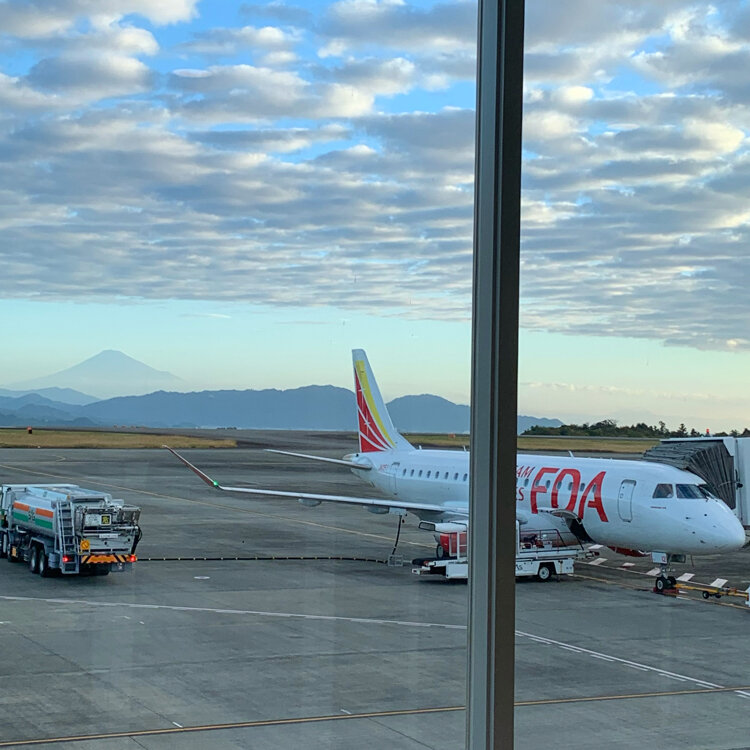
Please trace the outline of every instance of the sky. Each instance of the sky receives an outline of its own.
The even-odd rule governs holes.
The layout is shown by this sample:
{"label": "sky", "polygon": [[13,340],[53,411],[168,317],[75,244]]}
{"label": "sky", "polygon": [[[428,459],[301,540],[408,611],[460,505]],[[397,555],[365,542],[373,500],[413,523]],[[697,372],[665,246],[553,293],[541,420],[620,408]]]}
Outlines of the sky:
{"label": "sky", "polygon": [[[3,272],[0,306],[3,385],[61,370],[105,349],[115,349],[182,378],[193,388],[288,388],[317,382],[351,387],[350,348],[365,347],[386,398],[429,391],[462,403],[469,401],[476,4],[468,1],[370,0],[244,2],[189,0],[0,0],[0,250]],[[519,412],[576,421],[610,418],[716,429],[750,426],[749,233],[750,8],[746,2],[528,0],[526,21]]]}

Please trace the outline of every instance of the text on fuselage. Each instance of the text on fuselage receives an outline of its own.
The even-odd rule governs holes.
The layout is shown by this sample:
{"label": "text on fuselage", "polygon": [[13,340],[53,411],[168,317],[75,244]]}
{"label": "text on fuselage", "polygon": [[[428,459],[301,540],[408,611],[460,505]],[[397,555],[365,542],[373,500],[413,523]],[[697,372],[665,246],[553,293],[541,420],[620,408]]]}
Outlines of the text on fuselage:
{"label": "text on fuselage", "polygon": [[[537,514],[540,501],[549,500],[549,507],[553,509],[562,509],[575,513],[579,519],[583,519],[585,508],[592,508],[596,510],[602,522],[609,522],[602,503],[602,488],[606,471],[599,472],[583,487],[581,480],[581,473],[578,469],[546,466],[540,467],[517,465],[517,502],[525,502],[528,493],[531,512]],[[520,482],[531,478],[530,487],[522,486]]]}

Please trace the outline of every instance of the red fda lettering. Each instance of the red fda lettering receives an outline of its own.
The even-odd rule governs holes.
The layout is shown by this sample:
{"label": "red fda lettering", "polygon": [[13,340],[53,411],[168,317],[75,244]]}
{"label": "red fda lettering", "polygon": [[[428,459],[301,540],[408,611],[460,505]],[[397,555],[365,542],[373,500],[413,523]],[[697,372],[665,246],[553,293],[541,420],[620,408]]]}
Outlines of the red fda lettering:
{"label": "red fda lettering", "polygon": [[561,471],[554,484],[551,496],[551,508],[559,508],[558,499],[558,493],[566,477],[570,477],[572,484],[570,495],[566,509],[571,511],[575,508],[581,477],[580,472],[575,469],[566,468]]}
{"label": "red fda lettering", "polygon": [[[589,482],[581,496],[578,511],[578,517],[582,519],[585,507],[591,507],[596,509],[602,522],[609,522],[604,510],[602,502],[602,488],[603,482],[606,472],[603,471],[599,473]],[[585,502],[588,497],[588,503]]]}
{"label": "red fda lettering", "polygon": [[530,493],[530,505],[532,513],[537,513],[538,504],[537,499],[538,495],[542,494],[547,492],[547,484],[541,484],[540,481],[546,474],[556,473],[559,469],[551,467],[543,467],[538,472],[533,481]]}

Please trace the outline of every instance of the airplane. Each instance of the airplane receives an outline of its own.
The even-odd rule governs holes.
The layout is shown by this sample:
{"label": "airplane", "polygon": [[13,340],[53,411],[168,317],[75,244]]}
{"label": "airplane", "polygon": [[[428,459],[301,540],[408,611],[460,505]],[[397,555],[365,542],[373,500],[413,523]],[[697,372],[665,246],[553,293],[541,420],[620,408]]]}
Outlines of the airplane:
{"label": "airplane", "polygon": [[[613,548],[616,552],[637,556],[651,555],[662,571],[655,584],[658,591],[674,587],[675,579],[667,574],[671,562],[684,562],[686,556],[708,555],[740,549],[746,544],[745,530],[731,509],[711,492],[704,480],[687,471],[652,461],[518,454],[516,474],[516,519],[526,534],[554,530],[562,536]],[[271,452],[348,467],[356,476],[380,490],[385,498],[370,498],[225,486],[209,477],[177,452],[164,446],[210,486],[222,491],[254,495],[296,498],[301,504],[313,507],[327,501],[361,506],[374,513],[415,514],[420,520],[419,527],[433,532],[437,542],[436,555],[441,558],[455,551],[455,538],[467,535],[469,510],[469,452],[454,450],[416,449],[393,425],[364,350],[354,349],[353,358],[358,428],[359,451],[339,459],[275,450]]]}

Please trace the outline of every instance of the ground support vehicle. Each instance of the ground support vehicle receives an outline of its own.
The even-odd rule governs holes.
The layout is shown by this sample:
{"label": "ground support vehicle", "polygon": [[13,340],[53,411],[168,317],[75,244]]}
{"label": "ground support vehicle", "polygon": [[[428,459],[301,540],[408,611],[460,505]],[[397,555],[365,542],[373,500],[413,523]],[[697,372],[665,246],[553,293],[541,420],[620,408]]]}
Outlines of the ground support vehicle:
{"label": "ground support vehicle", "polygon": [[0,485],[0,557],[5,557],[11,562],[27,561],[31,572],[47,577],[55,571],[66,575],[84,573],[106,575],[111,571],[130,570],[136,559],[135,551],[141,536],[139,524],[140,508],[126,504],[108,494],[70,484]]}
{"label": "ground support vehicle", "polygon": [[[554,575],[568,574],[573,573],[574,561],[595,556],[579,543],[572,544],[565,542],[558,531],[553,529],[524,533],[517,521],[516,526],[516,546],[515,573],[516,577],[536,576],[540,581],[547,581]],[[449,579],[468,579],[468,551],[465,532],[452,534],[447,556],[441,558],[421,559],[414,560],[412,572],[417,575],[434,575]]]}

